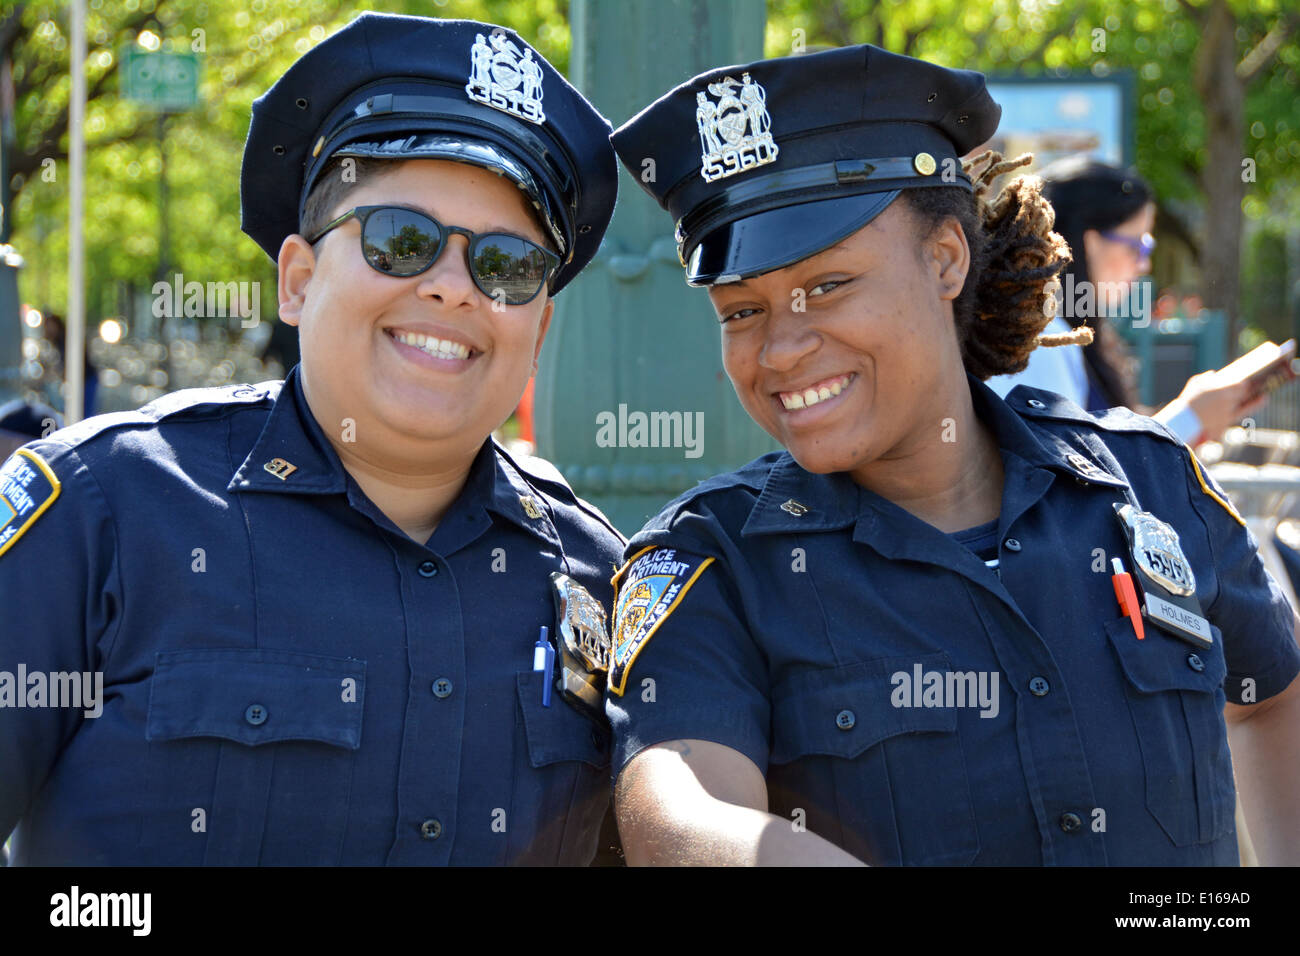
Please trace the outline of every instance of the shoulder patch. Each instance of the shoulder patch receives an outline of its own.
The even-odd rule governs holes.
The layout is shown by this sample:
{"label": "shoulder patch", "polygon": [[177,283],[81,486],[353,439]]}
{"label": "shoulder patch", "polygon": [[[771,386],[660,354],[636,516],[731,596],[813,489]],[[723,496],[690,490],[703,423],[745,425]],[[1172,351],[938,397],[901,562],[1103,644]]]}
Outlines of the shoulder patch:
{"label": "shoulder patch", "polygon": [[59,496],[61,485],[53,470],[37,452],[24,448],[16,451],[0,468],[0,556],[10,549],[22,535],[53,503]]}
{"label": "shoulder patch", "polygon": [[617,696],[622,696],[632,664],[658,628],[676,608],[685,594],[714,559],[667,548],[650,546],[637,553],[613,577],[612,582],[616,589],[613,649],[609,677],[609,689]]}

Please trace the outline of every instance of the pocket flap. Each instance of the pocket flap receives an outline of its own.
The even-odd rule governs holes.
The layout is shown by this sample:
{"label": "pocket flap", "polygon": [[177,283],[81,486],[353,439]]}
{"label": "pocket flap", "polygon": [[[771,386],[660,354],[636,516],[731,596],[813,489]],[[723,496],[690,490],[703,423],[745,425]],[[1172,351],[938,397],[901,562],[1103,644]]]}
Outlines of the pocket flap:
{"label": "pocket flap", "polygon": [[923,671],[937,671],[945,675],[951,670],[947,654],[937,654],[881,659],[832,668],[801,672],[773,689],[771,764],[787,763],[804,756],[819,755],[852,758],[884,740],[900,734],[920,732],[955,732],[958,717],[954,707],[894,706],[895,690],[900,690],[899,699],[912,704],[911,694],[901,694],[901,681],[896,685],[892,675],[904,673],[910,685],[918,663]]}
{"label": "pocket flap", "polygon": [[228,648],[157,653],[145,733],[148,740],[169,740],[193,737],[217,737],[252,746],[290,740],[316,741],[353,750],[359,748],[364,695],[365,661],[263,649]]}
{"label": "pocket flap", "polygon": [[[1122,668],[1131,684],[1140,692],[1151,693],[1175,690],[1187,690],[1214,693],[1222,686],[1226,673],[1220,628],[1211,624],[1211,632],[1216,646],[1212,649],[1198,649],[1165,633],[1148,621],[1145,627],[1145,638],[1139,641],[1134,633],[1131,622],[1126,618],[1115,618],[1106,622],[1105,628],[1108,638],[1118,655]],[[1201,666],[1199,670],[1193,666],[1198,660]]]}
{"label": "pocket flap", "polygon": [[609,729],[600,727],[563,700],[558,691],[553,690],[549,708],[542,704],[542,676],[532,671],[517,672],[517,690],[520,707],[523,715],[531,765],[537,767],[563,761],[581,761],[598,768],[608,766],[610,758]]}

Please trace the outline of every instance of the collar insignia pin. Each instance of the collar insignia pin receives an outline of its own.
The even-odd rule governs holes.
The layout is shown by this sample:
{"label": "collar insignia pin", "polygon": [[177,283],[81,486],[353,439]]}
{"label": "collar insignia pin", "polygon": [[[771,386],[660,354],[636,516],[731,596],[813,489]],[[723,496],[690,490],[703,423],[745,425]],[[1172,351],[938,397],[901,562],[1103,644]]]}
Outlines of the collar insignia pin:
{"label": "collar insignia pin", "polygon": [[1086,476],[1095,478],[1102,477],[1111,477],[1093,462],[1080,454],[1072,453],[1066,456],[1067,462]]}
{"label": "collar insignia pin", "polygon": [[532,496],[520,496],[519,500],[527,516],[532,519],[539,519],[544,516],[536,501]]}
{"label": "collar insignia pin", "polygon": [[791,498],[779,506],[782,510],[796,517],[801,516],[807,513],[809,509],[804,505]]}
{"label": "collar insignia pin", "polygon": [[291,474],[297,470],[297,466],[284,459],[276,457],[263,464],[264,470],[283,481],[287,479]]}

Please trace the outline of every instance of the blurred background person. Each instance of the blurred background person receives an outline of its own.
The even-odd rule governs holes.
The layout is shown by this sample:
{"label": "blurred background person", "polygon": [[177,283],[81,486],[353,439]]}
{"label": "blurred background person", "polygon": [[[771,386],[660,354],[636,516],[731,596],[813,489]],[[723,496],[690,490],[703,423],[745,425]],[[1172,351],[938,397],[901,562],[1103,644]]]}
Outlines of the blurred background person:
{"label": "blurred background person", "polygon": [[[42,332],[44,337],[57,351],[59,359],[57,374],[61,380],[66,376],[67,344],[67,335],[66,326],[62,316],[53,312],[44,312]],[[84,345],[84,372],[83,417],[88,417],[97,413],[96,401],[99,383],[99,370],[92,361],[89,349],[90,338],[87,334]]]}
{"label": "blurred background person", "polygon": [[54,408],[40,402],[15,399],[0,405],[0,462],[18,448],[35,438],[45,437],[65,424],[62,417]]}
{"label": "blurred background person", "polygon": [[1135,361],[1109,317],[1123,310],[1134,280],[1148,273],[1155,242],[1151,234],[1156,209],[1151,188],[1138,174],[1086,157],[1070,157],[1047,166],[1039,173],[1045,182],[1043,193],[1056,211],[1055,230],[1067,241],[1074,259],[1062,275],[1062,308],[1045,330],[1045,334],[1064,333],[1085,325],[1093,331],[1093,343],[1034,350],[1024,372],[991,378],[987,384],[1003,397],[1020,383],[1057,392],[1091,412],[1122,405],[1158,419],[1188,444],[1219,437],[1238,420],[1267,401],[1263,397],[1247,403],[1248,384],[1211,370],[1190,377],[1177,399],[1157,411],[1139,403]]}

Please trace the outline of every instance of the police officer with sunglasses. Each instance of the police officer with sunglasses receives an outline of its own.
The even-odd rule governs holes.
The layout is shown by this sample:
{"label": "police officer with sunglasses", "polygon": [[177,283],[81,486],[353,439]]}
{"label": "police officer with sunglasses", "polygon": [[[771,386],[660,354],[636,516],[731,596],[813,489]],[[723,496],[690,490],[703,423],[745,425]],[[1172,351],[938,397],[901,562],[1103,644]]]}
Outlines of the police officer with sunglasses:
{"label": "police officer with sunglasses", "polygon": [[241,178],[244,230],[278,263],[279,319],[298,328],[303,361],[283,381],[177,392],[136,411],[92,418],[22,447],[0,471],[0,594],[4,594],[0,688],[11,696],[0,710],[0,838],[12,832],[15,864],[585,864],[592,860],[609,800],[609,744],[600,703],[609,579],[624,540],[547,462],[510,456],[490,435],[510,415],[535,368],[559,293],[594,256],[615,205],[616,167],[606,120],[548,63],[513,32],[487,24],[367,13],[306,54],[254,105]]}

